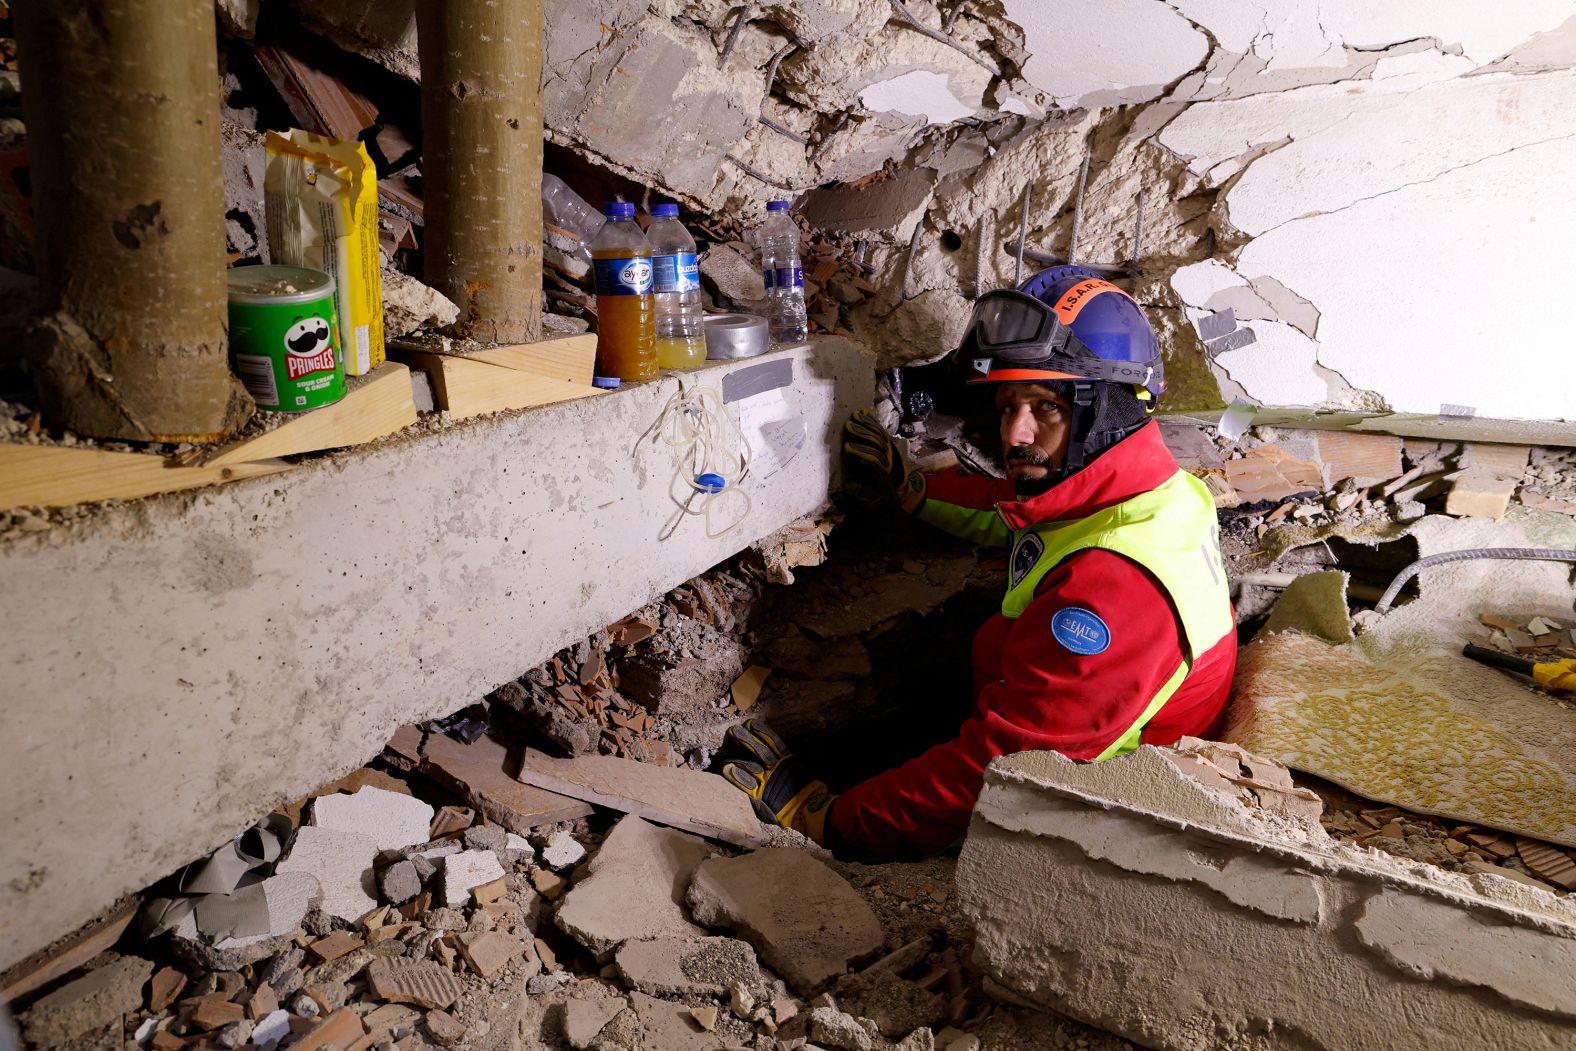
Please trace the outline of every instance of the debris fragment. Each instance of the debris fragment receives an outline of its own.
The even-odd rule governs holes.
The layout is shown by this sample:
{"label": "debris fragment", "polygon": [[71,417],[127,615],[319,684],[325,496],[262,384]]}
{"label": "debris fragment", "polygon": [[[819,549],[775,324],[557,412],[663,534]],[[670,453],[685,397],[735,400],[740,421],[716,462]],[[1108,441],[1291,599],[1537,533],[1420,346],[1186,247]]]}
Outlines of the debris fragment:
{"label": "debris fragment", "polygon": [[685,897],[694,915],[702,923],[735,929],[756,947],[762,959],[800,992],[809,993],[826,980],[845,972],[851,961],[880,949],[883,939],[880,924],[870,907],[844,879],[806,851],[783,848],[765,848],[737,858],[713,858],[701,863]]}
{"label": "debris fragment", "polygon": [[673,936],[698,936],[705,933],[689,921],[680,902],[695,870],[713,852],[703,841],[681,832],[653,825],[632,814],[619,820],[589,863],[588,874],[571,889],[557,912],[556,924],[604,961],[626,940]]}
{"label": "debris fragment", "polygon": [[84,1035],[120,1021],[122,1015],[135,1011],[143,1002],[142,988],[154,972],[152,962],[133,956],[122,956],[91,971],[41,998],[23,1013],[19,1019],[24,1038],[34,1047],[56,1047],[69,1045]]}

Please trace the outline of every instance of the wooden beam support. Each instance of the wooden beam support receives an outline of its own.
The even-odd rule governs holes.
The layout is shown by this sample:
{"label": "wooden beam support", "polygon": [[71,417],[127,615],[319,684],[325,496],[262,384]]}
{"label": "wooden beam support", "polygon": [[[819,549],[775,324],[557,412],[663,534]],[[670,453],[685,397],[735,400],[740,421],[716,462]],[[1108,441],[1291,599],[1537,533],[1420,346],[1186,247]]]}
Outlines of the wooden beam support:
{"label": "wooden beam support", "polygon": [[484,343],[516,343],[539,339],[542,307],[541,180],[543,153],[543,112],[541,91],[543,20],[541,0],[419,0],[416,7],[422,79],[426,280],[460,307],[455,331]]}
{"label": "wooden beam support", "polygon": [[226,328],[225,235],[219,128],[219,89],[214,10],[210,0],[51,0],[12,6],[23,76],[40,288],[39,311],[26,347],[47,419],[84,436],[156,441],[216,441],[239,429],[254,404],[229,370]]}
{"label": "wooden beam support", "polygon": [[89,448],[0,443],[0,509],[34,506],[60,506],[111,499],[129,499],[290,470],[293,465],[277,460],[219,466],[171,466],[164,457],[142,453],[111,452]]}

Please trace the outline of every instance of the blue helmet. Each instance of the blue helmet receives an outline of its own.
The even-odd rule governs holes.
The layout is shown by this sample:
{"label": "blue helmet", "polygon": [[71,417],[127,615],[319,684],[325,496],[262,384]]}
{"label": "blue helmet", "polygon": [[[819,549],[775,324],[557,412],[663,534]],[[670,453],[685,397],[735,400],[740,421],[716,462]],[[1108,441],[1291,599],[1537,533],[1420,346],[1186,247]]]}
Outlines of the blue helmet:
{"label": "blue helmet", "polygon": [[1089,268],[1069,265],[1050,268],[1026,280],[1018,290],[1001,289],[986,293],[977,300],[958,355],[974,383],[1080,380],[1118,383],[1134,387],[1152,405],[1165,388],[1162,358],[1153,332],[1143,312],[1130,295]]}

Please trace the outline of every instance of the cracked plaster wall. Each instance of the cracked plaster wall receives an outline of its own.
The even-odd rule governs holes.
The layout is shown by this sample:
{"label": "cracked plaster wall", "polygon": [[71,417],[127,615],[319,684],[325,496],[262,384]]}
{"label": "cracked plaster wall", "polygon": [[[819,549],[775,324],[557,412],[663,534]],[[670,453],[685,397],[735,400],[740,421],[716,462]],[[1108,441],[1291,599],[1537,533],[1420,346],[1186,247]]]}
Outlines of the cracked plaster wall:
{"label": "cracked plaster wall", "polygon": [[[768,198],[796,196],[804,219],[833,235],[866,242],[876,295],[845,308],[842,322],[890,363],[935,357],[955,343],[977,291],[1010,281],[1021,194],[1029,186],[1028,246],[1049,259],[1067,257],[1080,160],[1092,158],[1075,261],[1127,268],[1135,254],[1135,209],[1142,194],[1144,220],[1137,272],[1120,275],[1148,310],[1168,355],[1172,408],[1198,408],[1238,397],[1261,403],[1438,412],[1442,404],[1469,405],[1486,417],[1558,418],[1576,404],[1576,373],[1563,366],[1573,344],[1558,293],[1576,283],[1576,207],[1568,190],[1576,169],[1576,0],[1524,0],[1495,7],[1465,0],[1319,0],[1110,0],[1093,9],[1074,0],[965,0],[811,0],[743,5],[722,0],[602,0],[547,6],[546,108],[550,138],[704,212],[756,219]],[[292,0],[312,26],[414,77],[410,0]],[[1229,305],[1257,341],[1210,357],[1189,322]]]}

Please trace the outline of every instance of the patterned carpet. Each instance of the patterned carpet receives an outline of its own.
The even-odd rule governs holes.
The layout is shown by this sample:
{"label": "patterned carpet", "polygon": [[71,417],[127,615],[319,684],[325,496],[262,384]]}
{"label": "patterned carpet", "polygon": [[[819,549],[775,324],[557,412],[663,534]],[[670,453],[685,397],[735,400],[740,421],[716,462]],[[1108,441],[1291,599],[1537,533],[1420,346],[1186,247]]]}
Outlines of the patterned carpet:
{"label": "patterned carpet", "polygon": [[[1576,847],[1576,705],[1535,692],[1513,674],[1485,667],[1461,656],[1462,643],[1481,639],[1480,613],[1570,618],[1576,599],[1569,567],[1558,563],[1473,561],[1424,570],[1421,597],[1397,609],[1349,643],[1335,644],[1313,633],[1327,634],[1328,609],[1297,629],[1265,635],[1242,649],[1225,740],[1339,784],[1367,798]],[[1517,510],[1502,523],[1429,517],[1410,530],[1421,554],[1494,546],[1576,547],[1576,528],[1567,517]]]}

